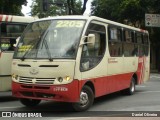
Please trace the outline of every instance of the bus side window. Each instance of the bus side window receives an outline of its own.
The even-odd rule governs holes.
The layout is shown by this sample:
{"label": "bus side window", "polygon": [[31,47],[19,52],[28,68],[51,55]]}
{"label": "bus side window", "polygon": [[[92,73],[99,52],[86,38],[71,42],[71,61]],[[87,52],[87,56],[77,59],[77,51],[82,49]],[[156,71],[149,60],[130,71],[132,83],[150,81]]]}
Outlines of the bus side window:
{"label": "bus side window", "polygon": [[88,29],[87,33],[90,34],[94,34],[95,36],[95,45],[93,46],[87,45],[87,44],[83,46],[81,59],[81,63],[80,67],[81,71],[85,71],[93,68],[101,61],[105,52],[106,45],[106,41],[105,37],[106,38],[105,28],[104,26],[92,23],[91,23]]}
{"label": "bus side window", "polygon": [[10,39],[10,45],[8,49],[8,51],[14,51],[15,49],[14,44],[16,44],[16,39]]}
{"label": "bus side window", "polygon": [[112,28],[112,26],[108,28],[108,38],[109,52],[111,57],[121,57],[122,55],[122,30],[118,28],[113,26]]}
{"label": "bus side window", "polygon": [[137,55],[138,50],[135,46],[134,39],[134,32],[126,29],[125,31],[124,29],[124,40],[123,44],[124,48],[124,57],[131,57]]}
{"label": "bus side window", "polygon": [[148,34],[144,34],[143,36],[144,40],[143,38],[144,46],[144,52],[145,56],[148,56],[149,52],[148,49],[149,51],[149,38]]}
{"label": "bus side window", "polygon": [[139,33],[136,33],[136,40],[138,47],[138,56],[142,57],[144,55],[144,51],[143,38],[143,34]]}

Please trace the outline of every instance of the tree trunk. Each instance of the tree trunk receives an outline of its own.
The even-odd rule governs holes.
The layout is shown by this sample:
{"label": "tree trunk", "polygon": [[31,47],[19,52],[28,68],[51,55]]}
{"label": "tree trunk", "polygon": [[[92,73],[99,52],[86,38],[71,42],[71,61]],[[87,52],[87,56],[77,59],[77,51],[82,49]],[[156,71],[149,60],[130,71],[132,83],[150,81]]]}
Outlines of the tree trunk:
{"label": "tree trunk", "polygon": [[74,2],[75,1],[71,0],[71,3],[72,15],[75,15],[76,13],[74,6]]}
{"label": "tree trunk", "polygon": [[84,13],[86,9],[86,5],[88,0],[84,0],[82,11],[82,15]]}
{"label": "tree trunk", "polygon": [[70,0],[67,0],[68,10],[68,14],[71,15],[71,7]]}

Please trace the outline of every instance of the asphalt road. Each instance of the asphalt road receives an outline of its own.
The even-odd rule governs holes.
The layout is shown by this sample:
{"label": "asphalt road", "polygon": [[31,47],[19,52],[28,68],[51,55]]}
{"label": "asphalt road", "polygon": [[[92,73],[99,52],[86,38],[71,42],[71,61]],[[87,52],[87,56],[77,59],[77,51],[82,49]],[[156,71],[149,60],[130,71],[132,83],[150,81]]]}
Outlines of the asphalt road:
{"label": "asphalt road", "polygon": [[120,116],[124,117],[125,116],[134,116],[138,115],[141,117],[143,117],[139,115],[145,114],[149,116],[158,114],[159,118],[160,116],[160,74],[151,74],[150,79],[150,80],[145,83],[141,85],[136,86],[136,91],[134,95],[129,96],[123,95],[119,92],[101,97],[96,99],[93,105],[88,111],[82,112],[72,112],[72,110],[69,103],[62,103],[47,101],[43,101],[40,105],[33,108],[27,108],[22,105],[17,99],[12,97],[10,92],[1,92],[0,95],[0,112],[8,111],[13,113],[13,112],[29,114],[27,113],[39,113],[43,116],[41,117],[47,116],[51,116],[51,117],[47,119],[51,119],[53,117],[58,120],[65,119],[63,118],[68,119],[76,117],[95,117],[112,116],[110,117],[116,116],[120,117]]}

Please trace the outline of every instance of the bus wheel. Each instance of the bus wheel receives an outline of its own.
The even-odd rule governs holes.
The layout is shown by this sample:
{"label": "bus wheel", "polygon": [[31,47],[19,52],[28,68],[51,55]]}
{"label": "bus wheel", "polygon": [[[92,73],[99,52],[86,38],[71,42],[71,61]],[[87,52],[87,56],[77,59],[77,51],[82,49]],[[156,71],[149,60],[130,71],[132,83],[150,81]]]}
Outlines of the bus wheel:
{"label": "bus wheel", "polygon": [[28,107],[33,107],[37,105],[41,102],[41,100],[37,100],[31,99],[21,98],[20,101],[22,104]]}
{"label": "bus wheel", "polygon": [[83,111],[87,110],[91,105],[92,107],[92,105],[94,101],[94,95],[92,89],[88,86],[84,86],[80,94],[80,101],[77,103],[73,103],[72,105],[74,110],[77,111]]}
{"label": "bus wheel", "polygon": [[127,90],[126,88],[126,93],[127,95],[131,95],[134,94],[135,90],[135,79],[133,77],[130,84],[130,86]]}

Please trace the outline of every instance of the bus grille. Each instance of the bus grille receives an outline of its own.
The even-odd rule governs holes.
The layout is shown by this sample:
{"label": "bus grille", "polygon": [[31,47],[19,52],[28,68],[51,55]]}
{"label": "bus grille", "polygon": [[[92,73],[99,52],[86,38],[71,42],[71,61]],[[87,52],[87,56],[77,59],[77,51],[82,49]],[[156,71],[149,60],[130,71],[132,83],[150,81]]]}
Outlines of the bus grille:
{"label": "bus grille", "polygon": [[20,77],[19,79],[19,83],[28,84],[32,84],[45,85],[53,85],[54,84],[55,78],[36,78],[24,77]]}

